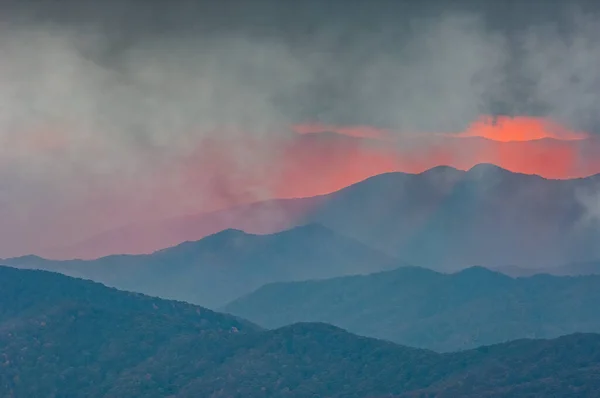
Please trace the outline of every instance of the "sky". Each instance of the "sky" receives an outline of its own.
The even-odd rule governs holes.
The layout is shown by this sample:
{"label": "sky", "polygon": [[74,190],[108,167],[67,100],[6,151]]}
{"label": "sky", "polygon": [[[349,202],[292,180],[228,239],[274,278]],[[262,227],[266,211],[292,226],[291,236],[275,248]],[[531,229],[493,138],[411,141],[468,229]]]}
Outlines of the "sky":
{"label": "sky", "polygon": [[386,170],[418,172],[442,163],[465,169],[484,160],[517,171],[541,174],[550,178],[571,178],[600,172],[595,160],[600,122],[597,110],[600,93],[600,51],[598,10],[591,3],[463,1],[450,5],[442,1],[312,1],[90,1],[3,1],[0,7],[0,257],[32,253],[48,247],[66,245],[98,233],[129,224],[209,211],[276,197],[299,197],[329,192]]}

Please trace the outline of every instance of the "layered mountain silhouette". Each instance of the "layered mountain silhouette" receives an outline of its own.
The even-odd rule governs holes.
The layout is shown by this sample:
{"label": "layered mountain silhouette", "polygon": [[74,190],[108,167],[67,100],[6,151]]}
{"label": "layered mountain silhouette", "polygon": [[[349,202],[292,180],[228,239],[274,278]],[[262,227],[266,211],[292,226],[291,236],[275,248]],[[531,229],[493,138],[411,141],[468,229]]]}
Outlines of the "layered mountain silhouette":
{"label": "layered mountain silhouette", "polygon": [[0,267],[0,395],[10,397],[60,396],[113,397],[233,397],[387,397],[440,396],[480,397],[549,396],[557,397],[592,396],[600,387],[600,335],[576,334],[553,340],[523,340],[452,354],[441,354],[354,335],[336,327],[320,323],[301,323],[274,330],[262,330],[248,322],[187,304],[118,291],[92,282],[47,272]]}
{"label": "layered mountain silhouette", "polygon": [[549,267],[573,262],[592,261],[600,258],[600,223],[592,217],[586,198],[598,191],[600,176],[570,180],[548,180],[538,176],[513,173],[492,165],[479,165],[466,172],[447,167],[438,167],[421,174],[391,173],[377,176],[332,194],[309,218],[391,255],[399,256],[411,264],[442,270],[450,270],[479,265],[490,267],[513,265],[529,268]]}
{"label": "layered mountain silhouette", "polygon": [[[403,145],[391,142],[389,137],[358,137],[324,131],[320,133],[302,134],[295,137],[293,145],[284,150],[286,162],[278,174],[281,179],[269,193],[276,197],[289,198],[303,198],[340,189],[369,177],[394,170],[403,170],[409,173],[419,172],[441,164],[448,164],[466,171],[478,163],[487,162],[529,174],[539,173],[549,178],[571,178],[590,175],[600,170],[600,164],[596,155],[600,147],[600,140],[593,138],[574,140],[564,140],[545,138],[526,141],[501,142],[481,137],[472,137],[416,135],[402,138]],[[252,233],[272,233],[298,225],[301,218],[320,201],[285,199],[240,205],[236,207],[205,214],[191,215],[126,226],[59,247],[44,248],[35,253],[48,258],[65,259],[80,258],[91,259],[113,254],[145,254],[189,240],[197,240],[224,229],[233,228]],[[567,154],[577,154],[577,162],[572,157]],[[297,179],[303,183],[293,183]]]}
{"label": "layered mountain silhouette", "polygon": [[[185,219],[166,221],[149,229],[155,238],[149,239],[149,248],[156,245],[161,236],[169,236],[168,244],[175,244],[177,240],[197,240],[219,228],[235,228],[258,232],[275,232],[295,226],[316,223],[412,264],[442,270],[453,270],[473,266],[500,267],[508,265],[528,269],[541,269],[572,263],[595,261],[600,257],[600,220],[596,218],[600,176],[568,180],[550,180],[538,176],[514,173],[492,165],[482,164],[465,171],[440,166],[420,174],[388,173],[376,176],[331,194],[318,197],[245,206],[225,212]],[[119,235],[109,235],[106,239],[118,239]],[[102,247],[101,240],[93,244]],[[109,241],[104,247],[112,247]]]}
{"label": "layered mountain silhouette", "polygon": [[111,230],[69,246],[52,248],[43,251],[44,257],[63,259],[93,259],[115,254],[146,254],[187,241],[195,241],[227,229],[238,229],[250,233],[264,234],[278,232],[298,225],[297,220],[301,218],[315,206],[320,203],[321,198],[316,198],[269,200],[203,214],[179,217],[140,225],[132,225],[115,230]]}
{"label": "layered mountain silhouette", "polygon": [[310,224],[279,233],[267,235],[253,235],[238,230],[228,229],[194,242],[188,242],[147,255],[116,255],[88,261],[82,260],[56,261],[30,256],[4,260],[5,264],[21,268],[30,268],[54,271],[68,275],[98,281],[114,287],[167,298],[182,300],[215,308],[252,291],[269,282],[330,278],[341,275],[360,274],[399,267],[400,261],[317,224]]}
{"label": "layered mountain silhouette", "polygon": [[576,277],[559,277],[542,275],[526,278],[513,278],[478,266],[452,274],[444,274],[417,267],[403,267],[396,270],[369,275],[337,278],[329,280],[270,284],[245,297],[239,298],[222,309],[227,312],[240,316],[269,328],[278,327],[297,322],[317,321],[330,323],[358,334],[388,340],[402,344],[442,351],[455,351],[522,338],[552,338],[575,332],[600,332],[600,321],[597,308],[600,298],[600,276]]}

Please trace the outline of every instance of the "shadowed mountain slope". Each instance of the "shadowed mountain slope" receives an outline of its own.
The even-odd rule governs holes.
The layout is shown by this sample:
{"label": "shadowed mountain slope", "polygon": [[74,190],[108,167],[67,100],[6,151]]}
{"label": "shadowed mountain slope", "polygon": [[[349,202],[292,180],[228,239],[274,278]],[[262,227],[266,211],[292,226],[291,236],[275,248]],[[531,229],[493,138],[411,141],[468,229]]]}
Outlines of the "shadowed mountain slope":
{"label": "shadowed mountain slope", "polygon": [[577,334],[554,340],[523,340],[454,354],[439,354],[354,335],[332,326],[319,323],[301,323],[270,331],[263,331],[244,321],[187,304],[177,303],[114,290],[95,283],[40,271],[22,270],[0,267],[0,395],[15,398],[41,396],[132,397],[311,397],[315,396],[354,397],[422,396],[427,393],[437,396],[508,397],[524,392],[533,397],[592,397],[599,387],[600,335]]}
{"label": "shadowed mountain slope", "polygon": [[600,190],[600,176],[569,180],[548,180],[538,176],[513,173],[492,165],[478,165],[466,172],[447,167],[438,167],[421,174],[390,173],[377,176],[332,194],[309,216],[309,220],[326,226],[415,265],[442,270],[454,270],[471,266],[495,267],[511,264],[528,268],[541,268],[575,262],[594,261],[600,258],[600,222],[593,218],[593,212],[589,205]]}
{"label": "shadowed mountain slope", "polygon": [[472,266],[499,267],[509,265],[531,269],[552,267],[570,263],[596,261],[600,256],[600,220],[596,217],[600,176],[566,180],[552,180],[533,175],[515,173],[489,164],[479,164],[466,172],[442,165],[419,174],[394,172],[375,176],[331,194],[316,197],[262,202],[213,213],[166,220],[150,225],[134,226],[105,234],[64,252],[48,253],[63,258],[74,253],[126,253],[152,250],[176,244],[186,240],[195,240],[224,229],[233,228],[253,233],[272,233],[300,225],[317,223],[412,264],[442,270],[452,270]]}
{"label": "shadowed mountain slope", "polygon": [[298,322],[311,321],[327,322],[359,334],[388,340],[407,345],[445,351],[465,349],[522,338],[551,338],[577,332],[600,332],[600,320],[597,309],[600,298],[600,276],[574,277],[556,277],[545,275],[516,279],[479,267],[469,268],[454,274],[443,274],[417,267],[407,267],[371,275],[336,278],[329,280],[270,284],[225,306],[223,310],[243,317],[270,328]]}
{"label": "shadowed mountain slope", "polygon": [[186,242],[174,247],[158,251],[150,255],[116,255],[88,261],[81,260],[61,261],[47,260],[33,256],[4,260],[5,264],[21,268],[31,268],[49,270],[96,281],[115,287],[162,297],[182,300],[215,308],[270,282],[328,278],[343,275],[368,273],[397,267],[401,262],[315,223],[270,235],[253,235],[237,230],[225,230],[195,242]]}

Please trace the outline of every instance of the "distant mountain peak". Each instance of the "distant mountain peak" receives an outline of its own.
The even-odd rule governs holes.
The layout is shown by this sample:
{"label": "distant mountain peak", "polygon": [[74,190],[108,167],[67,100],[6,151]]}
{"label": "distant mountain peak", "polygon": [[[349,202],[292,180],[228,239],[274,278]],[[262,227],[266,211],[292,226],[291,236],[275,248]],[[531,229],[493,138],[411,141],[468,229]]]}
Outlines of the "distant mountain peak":
{"label": "distant mountain peak", "polygon": [[311,233],[322,234],[326,234],[330,235],[337,234],[333,230],[319,223],[313,222],[293,227],[289,229],[276,233],[271,234],[269,235],[281,234],[279,235],[296,234],[300,233],[304,234]]}
{"label": "distant mountain peak", "polygon": [[280,327],[276,329],[276,332],[283,333],[297,334],[316,333],[324,333],[335,332],[348,333],[345,329],[338,327],[328,323],[322,322],[296,322],[292,324]]}
{"label": "distant mountain peak", "polygon": [[249,235],[253,236],[257,234],[248,233],[240,229],[232,228],[228,228],[223,230],[207,236],[208,237],[213,237],[226,238],[244,236]]}
{"label": "distant mountain peak", "polygon": [[12,264],[19,265],[27,265],[27,264],[44,262],[48,261],[48,260],[42,257],[35,255],[24,255],[26,256],[22,256],[8,259],[0,259],[0,261],[6,261],[10,260],[11,265]]}
{"label": "distant mountain peak", "polygon": [[187,241],[172,247],[160,250],[157,253],[202,245],[203,246],[210,246],[214,245],[219,246],[234,242],[238,242],[242,239],[249,239],[270,236],[282,236],[282,237],[302,235],[306,236],[310,234],[327,235],[333,235],[337,234],[333,230],[318,223],[309,223],[275,233],[263,234],[249,233],[239,229],[232,228],[228,228],[195,241]]}
{"label": "distant mountain peak", "polygon": [[449,173],[454,173],[461,174],[465,172],[452,166],[444,165],[439,165],[441,166],[436,166],[426,170],[419,174],[426,175],[432,174]]}
{"label": "distant mountain peak", "polygon": [[163,252],[172,250],[176,249],[180,249],[193,246],[210,244],[212,245],[216,244],[217,245],[232,241],[238,239],[242,239],[251,236],[256,236],[256,235],[248,233],[242,230],[232,228],[228,228],[223,230],[207,236],[199,240],[193,241],[188,241],[184,242],[172,247],[161,250],[156,253]]}
{"label": "distant mountain peak", "polygon": [[502,273],[482,266],[473,266],[461,270],[453,274],[456,277],[462,278],[487,279],[513,279],[507,275]]}
{"label": "distant mountain peak", "polygon": [[514,173],[508,170],[496,165],[489,163],[481,163],[475,165],[468,170],[467,173],[468,174],[479,176],[485,174],[493,173],[514,174],[521,174],[519,173]]}

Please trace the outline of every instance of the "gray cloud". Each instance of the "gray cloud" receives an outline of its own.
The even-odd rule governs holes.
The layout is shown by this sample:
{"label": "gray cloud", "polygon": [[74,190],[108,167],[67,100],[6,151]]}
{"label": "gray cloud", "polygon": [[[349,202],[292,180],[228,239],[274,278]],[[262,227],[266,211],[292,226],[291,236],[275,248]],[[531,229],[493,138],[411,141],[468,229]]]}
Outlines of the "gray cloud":
{"label": "gray cloud", "polygon": [[[52,226],[68,208],[84,209],[91,188],[118,199],[132,194],[153,193],[166,188],[153,185],[152,175],[192,154],[208,137],[235,140],[258,137],[288,139],[288,125],[308,121],[338,124],[370,124],[402,131],[421,132],[460,131],[480,115],[499,111],[550,116],[575,127],[593,130],[597,125],[600,48],[596,15],[572,15],[566,20],[544,19],[498,28],[498,11],[445,9],[438,5],[417,11],[405,4],[392,9],[331,3],[329,7],[315,4],[288,12],[265,1],[230,9],[207,4],[199,9],[190,2],[165,2],[154,10],[146,3],[131,1],[75,6],[65,13],[53,8],[21,9],[0,25],[0,151],[2,216],[12,228],[39,219]],[[272,168],[273,148],[238,145],[232,161],[238,176],[230,181],[256,177]],[[179,194],[181,201],[202,203],[202,189],[191,192],[173,180],[167,188]],[[234,196],[238,194],[226,181],[208,183],[205,194],[213,188]],[[105,229],[110,223],[127,222],[122,211],[103,216]],[[270,196],[269,187],[257,185],[249,195],[261,198]],[[11,216],[17,208],[29,221]],[[80,223],[96,223],[82,216]],[[31,225],[22,226],[24,237]]]}
{"label": "gray cloud", "polygon": [[596,66],[600,64],[600,27],[598,14],[585,14],[575,9],[570,12],[567,20],[561,25],[547,22],[538,26],[531,27],[524,36],[522,43],[526,54],[523,63],[523,74],[532,82],[531,101],[538,104],[544,114],[575,128],[585,131],[598,132],[600,96],[600,72]]}

